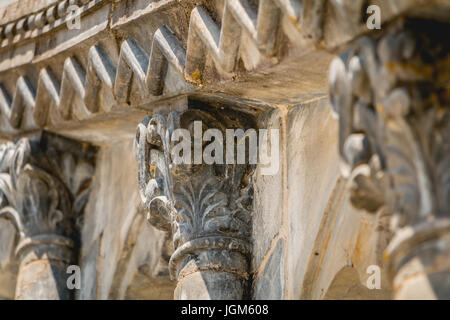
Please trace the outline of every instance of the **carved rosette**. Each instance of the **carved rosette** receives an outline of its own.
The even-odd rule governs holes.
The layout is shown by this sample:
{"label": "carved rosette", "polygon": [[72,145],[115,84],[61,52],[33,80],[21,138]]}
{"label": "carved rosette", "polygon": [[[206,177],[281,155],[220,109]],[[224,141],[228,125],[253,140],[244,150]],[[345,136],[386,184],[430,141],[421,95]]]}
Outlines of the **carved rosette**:
{"label": "carved rosette", "polygon": [[429,20],[411,19],[391,25],[383,36],[358,39],[352,48],[333,61],[330,72],[330,96],[333,108],[339,118],[339,149],[342,161],[342,173],[352,179],[351,199],[354,206],[373,213],[383,208],[391,212],[391,228],[394,235],[385,253],[393,278],[394,293],[397,298],[427,297],[450,298],[450,89],[449,85],[450,67],[450,44],[440,36],[449,32],[450,25]]}
{"label": "carved rosette", "polygon": [[252,166],[248,164],[206,164],[201,161],[194,164],[176,163],[173,158],[174,146],[179,142],[174,142],[172,136],[176,129],[186,129],[192,146],[192,160],[195,161],[195,144],[204,150],[205,142],[195,138],[194,122],[201,121],[203,133],[210,128],[220,130],[225,138],[225,129],[244,128],[250,124],[241,122],[246,118],[236,114],[216,113],[199,109],[192,109],[181,113],[172,113],[166,117],[159,115],[148,117],[138,126],[136,140],[136,155],[139,165],[139,183],[142,199],[148,210],[148,219],[150,223],[160,229],[171,232],[175,251],[170,259],[169,266],[171,277],[178,280],[174,297],[178,299],[241,299],[245,297],[248,289],[249,269],[252,199]]}
{"label": "carved rosette", "polygon": [[70,299],[72,294],[66,289],[66,266],[76,261],[79,242],[77,223],[79,223],[87,198],[90,181],[93,174],[93,149],[73,141],[46,133],[35,136],[21,139],[14,143],[6,143],[0,147],[0,218],[10,219],[17,231],[17,242],[15,254],[20,264],[15,298],[22,299]]}

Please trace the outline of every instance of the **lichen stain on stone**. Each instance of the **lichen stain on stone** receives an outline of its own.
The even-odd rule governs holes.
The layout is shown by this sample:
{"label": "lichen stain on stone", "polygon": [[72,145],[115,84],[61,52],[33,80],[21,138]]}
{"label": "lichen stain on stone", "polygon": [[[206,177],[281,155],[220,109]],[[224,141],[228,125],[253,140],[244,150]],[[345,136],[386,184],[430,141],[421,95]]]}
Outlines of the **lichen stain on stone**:
{"label": "lichen stain on stone", "polygon": [[199,69],[198,68],[190,75],[190,79],[194,82],[199,85],[201,85],[201,74]]}

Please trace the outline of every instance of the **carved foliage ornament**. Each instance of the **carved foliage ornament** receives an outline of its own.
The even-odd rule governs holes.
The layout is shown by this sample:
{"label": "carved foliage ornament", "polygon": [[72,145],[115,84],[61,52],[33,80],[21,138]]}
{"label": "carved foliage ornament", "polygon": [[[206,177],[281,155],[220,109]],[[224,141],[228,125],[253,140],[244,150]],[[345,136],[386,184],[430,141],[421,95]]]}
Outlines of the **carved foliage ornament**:
{"label": "carved foliage ornament", "polygon": [[[226,259],[208,256],[204,262],[201,255],[197,255],[196,270],[208,269],[211,264],[215,264],[220,270],[236,273],[247,279],[247,258],[250,252],[251,214],[252,201],[251,166],[246,164],[175,164],[173,158],[174,146],[178,140],[173,135],[175,129],[183,128],[191,132],[190,137],[194,137],[194,121],[202,121],[203,129],[215,128],[225,132],[225,128],[234,128],[239,122],[238,118],[225,115],[220,116],[203,110],[189,110],[183,113],[172,113],[167,117],[157,115],[147,118],[138,126],[136,140],[136,155],[139,165],[139,185],[142,199],[148,210],[148,219],[155,227],[172,232],[175,251],[170,260],[170,270],[172,278],[178,278],[181,270],[189,261],[191,255],[203,250],[225,250],[231,255],[238,255],[238,258]],[[192,138],[192,145],[205,143]]]}
{"label": "carved foliage ornament", "polygon": [[35,243],[56,243],[73,246],[78,233],[76,227],[87,200],[88,189],[93,172],[93,150],[87,147],[64,138],[46,134],[29,138],[22,138],[15,143],[6,143],[0,147],[0,217],[11,220],[18,232],[21,243],[17,249]]}
{"label": "carved foliage ornament", "polygon": [[330,73],[331,104],[339,119],[339,149],[342,161],[343,174],[353,179],[351,199],[355,206],[373,212],[386,205],[389,211],[393,213],[392,226],[397,235],[388,251],[392,253],[399,246],[405,247],[412,237],[423,240],[436,236],[436,228],[449,231],[450,225],[450,113],[449,109],[450,95],[449,79],[450,73],[450,45],[439,36],[449,31],[449,25],[428,20],[413,19],[391,26],[388,33],[376,39],[365,37],[358,40],[352,48],[333,61]]}

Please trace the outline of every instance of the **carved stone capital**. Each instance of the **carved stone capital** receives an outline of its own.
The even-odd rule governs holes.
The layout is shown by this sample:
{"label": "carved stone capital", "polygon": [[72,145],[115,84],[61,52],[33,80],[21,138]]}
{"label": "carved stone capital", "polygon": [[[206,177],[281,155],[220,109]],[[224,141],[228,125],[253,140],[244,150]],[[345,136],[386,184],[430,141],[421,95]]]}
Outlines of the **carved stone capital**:
{"label": "carved stone capital", "polygon": [[[0,146],[0,217],[10,219],[17,230],[18,240],[16,248],[16,256],[20,262],[19,276],[16,294],[17,298],[33,299],[48,298],[68,298],[69,294],[59,288],[57,293],[49,288],[56,280],[57,286],[65,287],[65,265],[73,263],[77,255],[75,250],[79,245],[79,231],[77,227],[87,200],[89,184],[93,173],[94,150],[86,145],[48,133],[43,133],[32,137],[22,138],[15,143],[8,143]],[[29,266],[34,262],[40,263],[42,268]],[[57,279],[58,270],[62,279]],[[59,265],[57,269],[53,264]]]}
{"label": "carved stone capital", "polygon": [[[159,115],[147,118],[138,126],[136,140],[136,154],[139,165],[139,183],[142,199],[148,210],[148,219],[152,225],[172,233],[175,252],[171,257],[169,265],[171,277],[179,281],[174,295],[180,299],[242,299],[246,294],[249,276],[249,267],[252,201],[253,191],[251,179],[253,167],[249,164],[207,164],[198,158],[198,150],[206,151],[206,142],[201,138],[207,129],[217,129],[225,139],[225,129],[243,129],[250,128],[254,125],[245,119],[250,118],[239,116],[238,112],[212,111],[195,107],[184,112],[172,113],[166,117]],[[177,161],[174,157],[180,150],[180,132],[191,146],[183,151],[191,154],[183,154],[192,160],[192,164]],[[214,141],[223,151],[222,141]]]}
{"label": "carved stone capital", "polygon": [[[330,73],[330,90],[332,106],[339,118],[339,151],[341,156],[343,174],[352,179],[351,201],[357,207],[374,213],[383,206],[392,213],[392,229],[394,236],[385,254],[394,278],[394,290],[397,298],[422,297],[450,298],[450,175],[450,90],[449,86],[450,64],[450,45],[440,36],[450,30],[450,24],[418,19],[408,19],[389,26],[382,36],[359,38],[351,48],[333,61]],[[409,287],[416,283],[415,290]]]}

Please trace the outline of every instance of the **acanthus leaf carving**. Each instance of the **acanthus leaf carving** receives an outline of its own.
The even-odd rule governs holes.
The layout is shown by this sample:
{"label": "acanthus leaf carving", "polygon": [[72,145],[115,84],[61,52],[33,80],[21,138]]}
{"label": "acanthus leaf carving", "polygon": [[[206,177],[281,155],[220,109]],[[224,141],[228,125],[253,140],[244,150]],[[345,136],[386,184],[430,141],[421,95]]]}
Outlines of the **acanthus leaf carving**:
{"label": "acanthus leaf carving", "polygon": [[[20,242],[18,249],[31,243],[59,243],[61,240],[71,246],[76,242],[78,233],[76,222],[81,216],[86,202],[93,171],[94,150],[90,147],[83,148],[76,142],[47,133],[42,133],[38,135],[20,139],[15,143],[10,142],[1,146],[0,171],[0,217],[9,219],[16,228]],[[83,150],[87,154],[82,154]]]}
{"label": "acanthus leaf carving", "polygon": [[[425,243],[437,241],[447,232],[450,209],[450,175],[450,117],[448,88],[450,52],[448,44],[443,42],[439,35],[442,30],[448,30],[449,24],[419,19],[404,19],[390,26],[382,36],[370,38],[366,36],[357,40],[352,48],[333,61],[330,74],[331,102],[339,118],[339,149],[342,161],[342,173],[352,179],[352,201],[355,207],[375,212],[384,207],[391,213],[391,228],[394,232],[394,237],[385,251],[394,274],[411,260],[411,250],[425,250]],[[443,266],[433,266],[437,271]]]}
{"label": "acanthus leaf carving", "polygon": [[[252,192],[251,174],[253,168],[248,164],[196,164],[176,163],[173,158],[174,146],[172,135],[176,129],[193,130],[194,121],[202,121],[203,128],[217,128],[225,133],[226,126],[236,124],[232,117],[194,108],[186,111],[171,113],[167,116],[156,115],[145,119],[138,125],[135,148],[139,171],[138,178],[141,197],[148,211],[148,219],[152,225],[160,229],[171,232],[175,251],[169,262],[171,277],[179,280],[194,272],[205,270],[213,270],[231,273],[247,281],[248,277],[248,260],[251,251],[250,247]],[[213,252],[223,252],[220,255]]]}

